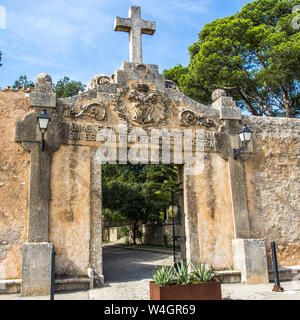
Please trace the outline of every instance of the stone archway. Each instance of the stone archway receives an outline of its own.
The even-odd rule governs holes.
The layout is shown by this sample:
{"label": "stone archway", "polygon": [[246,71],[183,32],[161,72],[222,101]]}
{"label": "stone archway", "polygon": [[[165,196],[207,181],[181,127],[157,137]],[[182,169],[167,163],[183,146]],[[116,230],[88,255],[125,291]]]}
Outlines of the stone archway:
{"label": "stone archway", "polygon": [[[93,78],[87,90],[71,98],[56,99],[50,76],[43,74],[37,78],[34,91],[30,93],[30,103],[33,110],[16,124],[16,141],[31,153],[29,198],[28,243],[23,244],[22,295],[38,295],[49,294],[51,274],[51,257],[53,246],[56,252],[56,270],[59,277],[70,278],[61,282],[65,288],[71,283],[72,288],[79,288],[84,281],[92,281],[97,285],[103,284],[101,218],[101,164],[106,162],[135,163],[169,163],[183,166],[182,177],[184,188],[186,259],[196,264],[203,261],[220,270],[233,269],[233,265],[241,270],[246,280],[254,277],[258,281],[266,281],[267,275],[264,241],[251,241],[249,225],[246,186],[243,161],[252,151],[253,146],[238,160],[233,159],[233,148],[239,147],[238,133],[244,120],[234,102],[223,90],[216,90],[212,95],[213,106],[205,106],[187,97],[172,83],[159,74],[157,65],[142,63],[141,42],[141,33],[155,33],[155,23],[140,19],[140,9],[132,6],[129,19],[116,18],[116,30],[130,32],[131,62],[125,62],[112,76],[98,75]],[[45,151],[39,151],[40,136],[36,119],[42,110],[47,110],[52,120],[46,135]],[[258,268],[245,261],[258,258],[262,261]],[[248,245],[252,246],[254,254],[245,254]]]}
{"label": "stone archway", "polygon": [[[186,257],[190,261],[197,263],[202,260],[221,269],[229,269],[233,264],[231,240],[237,237],[248,237],[247,205],[242,206],[245,195],[239,191],[239,199],[231,198],[234,185],[229,183],[238,179],[241,188],[243,167],[241,162],[233,161],[231,153],[232,147],[238,144],[236,133],[240,126],[241,116],[231,97],[226,97],[223,91],[216,91],[214,95],[215,102],[211,108],[200,104],[185,96],[175,88],[166,88],[163,77],[159,74],[157,66],[131,63],[123,63],[121,69],[116,72],[112,78],[106,77],[104,82],[95,81],[89,90],[71,98],[56,100],[49,85],[49,76],[43,75],[38,77],[35,91],[30,94],[33,112],[17,123],[16,139],[31,153],[31,169],[28,240],[41,245],[34,246],[35,250],[45,242],[53,243],[57,252],[56,269],[61,277],[85,277],[87,269],[93,269],[96,286],[103,282],[101,252],[101,163],[118,161],[122,163],[129,161],[144,163],[169,163],[183,165],[182,176],[184,187]],[[50,113],[52,120],[47,136],[45,152],[39,152],[39,134],[35,119],[43,108]],[[219,228],[226,229],[225,238],[219,239],[213,232]],[[218,256],[217,251],[225,245],[226,255]],[[30,269],[30,262],[23,255],[23,266]],[[218,215],[223,206],[227,211],[226,216]],[[33,192],[42,187],[45,193]],[[239,206],[231,205],[238,200]]]}

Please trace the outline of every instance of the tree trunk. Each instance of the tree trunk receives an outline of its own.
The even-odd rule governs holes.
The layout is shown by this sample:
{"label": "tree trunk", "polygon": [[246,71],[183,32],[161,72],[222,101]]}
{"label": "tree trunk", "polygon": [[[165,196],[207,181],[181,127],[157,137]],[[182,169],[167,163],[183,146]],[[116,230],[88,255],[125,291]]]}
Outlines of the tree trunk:
{"label": "tree trunk", "polygon": [[137,223],[139,222],[135,222],[133,225],[133,244],[136,244],[136,240],[137,228]]}

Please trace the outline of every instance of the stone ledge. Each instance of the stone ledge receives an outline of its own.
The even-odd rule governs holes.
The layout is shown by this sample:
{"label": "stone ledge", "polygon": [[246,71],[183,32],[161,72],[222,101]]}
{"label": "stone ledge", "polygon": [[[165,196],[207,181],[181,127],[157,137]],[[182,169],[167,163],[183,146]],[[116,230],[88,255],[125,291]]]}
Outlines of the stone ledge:
{"label": "stone ledge", "polygon": [[10,280],[0,280],[0,294],[13,294],[20,293],[21,289],[22,280],[20,279],[14,279]]}
{"label": "stone ledge", "polygon": [[[289,281],[293,280],[294,277],[300,274],[300,266],[281,266],[283,267],[278,267],[279,277],[280,281]],[[268,270],[270,283],[274,281],[274,277],[273,268],[269,268]]]}
{"label": "stone ledge", "polygon": [[216,271],[216,277],[219,278],[222,283],[241,283],[241,272],[233,270],[227,270],[223,271]]}
{"label": "stone ledge", "polygon": [[[55,292],[71,291],[80,290],[89,290],[90,288],[90,279],[86,277],[80,277],[82,278],[78,278],[56,279],[55,282]],[[10,280],[0,280],[0,294],[16,294],[21,292],[22,279],[14,279]]]}
{"label": "stone ledge", "polygon": [[80,278],[76,278],[56,279],[55,282],[55,292],[73,291],[82,290],[89,290],[90,288],[90,279],[86,277],[81,277]]}

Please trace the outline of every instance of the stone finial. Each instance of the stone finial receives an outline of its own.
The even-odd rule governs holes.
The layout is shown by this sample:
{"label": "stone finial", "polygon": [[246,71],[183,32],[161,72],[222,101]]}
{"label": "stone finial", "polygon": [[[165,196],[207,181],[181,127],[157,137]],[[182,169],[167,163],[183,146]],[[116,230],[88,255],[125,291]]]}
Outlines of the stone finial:
{"label": "stone finial", "polygon": [[55,108],[56,106],[56,94],[53,92],[52,81],[51,77],[47,74],[43,73],[38,75],[36,79],[34,92],[30,92],[30,99],[31,107]]}
{"label": "stone finial", "polygon": [[241,120],[241,111],[240,109],[236,107],[236,104],[232,97],[228,97],[225,90],[221,89],[216,89],[212,94],[212,98],[213,102],[212,104],[212,108],[218,110],[220,113],[220,119],[233,120]]}
{"label": "stone finial", "polygon": [[49,93],[53,93],[52,83],[52,79],[51,78],[48,74],[44,73],[41,74],[40,73],[36,79],[35,86],[35,90],[36,92]]}
{"label": "stone finial", "polygon": [[167,79],[166,81],[165,79],[165,86],[166,88],[174,90],[178,92],[180,91],[179,88],[175,82]]}
{"label": "stone finial", "polygon": [[95,88],[101,85],[108,84],[111,82],[111,78],[109,76],[102,74],[96,74],[91,80],[86,90],[87,91]]}
{"label": "stone finial", "polygon": [[220,98],[221,97],[226,97],[227,95],[225,90],[221,89],[215,89],[217,90],[213,91],[212,95],[211,98],[212,96],[212,101],[214,102]]}

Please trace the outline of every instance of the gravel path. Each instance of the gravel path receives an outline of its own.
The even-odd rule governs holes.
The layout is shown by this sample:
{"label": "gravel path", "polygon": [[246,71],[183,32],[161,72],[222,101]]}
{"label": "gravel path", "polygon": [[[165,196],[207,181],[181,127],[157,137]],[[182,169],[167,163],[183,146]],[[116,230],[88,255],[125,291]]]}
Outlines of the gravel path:
{"label": "gravel path", "polygon": [[103,248],[104,274],[105,284],[104,288],[94,290],[90,292],[90,298],[100,300],[134,300],[138,299],[147,300],[149,299],[149,280],[152,280],[152,272],[155,267],[165,264],[172,265],[173,263],[173,258],[172,251],[165,253],[129,249],[111,246],[106,246]]}

